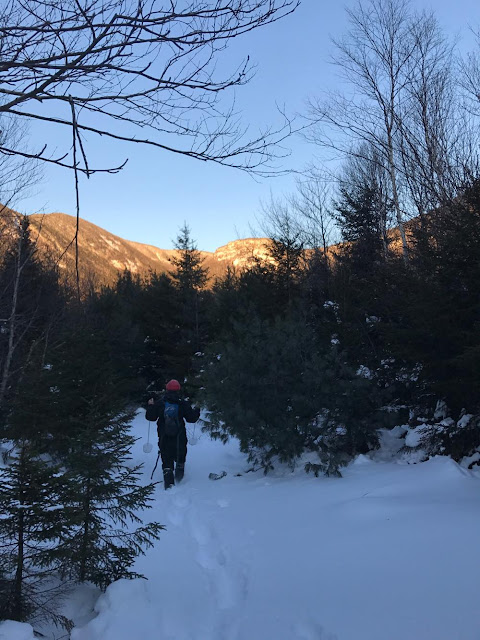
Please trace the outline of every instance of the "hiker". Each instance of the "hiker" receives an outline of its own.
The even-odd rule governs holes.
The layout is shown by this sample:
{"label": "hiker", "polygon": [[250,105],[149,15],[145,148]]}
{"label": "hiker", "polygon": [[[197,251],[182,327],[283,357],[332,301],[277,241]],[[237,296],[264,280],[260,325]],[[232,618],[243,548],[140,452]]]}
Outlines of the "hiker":
{"label": "hiker", "polygon": [[173,379],[166,384],[165,393],[157,402],[153,398],[149,398],[146,413],[146,419],[150,421],[157,421],[158,444],[162,462],[165,490],[183,479],[187,448],[187,438],[185,422],[194,423],[199,419],[200,410],[189,405],[187,401],[181,399],[179,394],[181,387],[180,383]]}

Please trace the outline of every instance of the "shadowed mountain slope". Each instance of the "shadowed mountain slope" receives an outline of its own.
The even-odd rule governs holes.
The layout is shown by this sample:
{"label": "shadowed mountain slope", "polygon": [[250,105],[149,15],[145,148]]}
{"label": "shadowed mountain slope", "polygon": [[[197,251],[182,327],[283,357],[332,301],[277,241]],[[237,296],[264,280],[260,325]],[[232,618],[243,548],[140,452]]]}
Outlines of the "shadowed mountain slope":
{"label": "shadowed mountain slope", "polygon": [[[118,273],[127,270],[139,276],[153,270],[159,273],[169,272],[173,269],[172,258],[177,254],[175,250],[162,249],[152,245],[148,245],[123,239],[90,222],[80,219],[78,243],[79,249],[79,262],[82,276],[91,278],[96,285],[114,283]],[[74,242],[76,223],[76,217],[62,213],[29,215],[33,239],[37,238],[40,251],[50,253],[59,263],[62,270],[73,273],[75,268],[75,249]],[[231,242],[212,252],[200,251],[211,279],[224,274],[228,265],[240,268],[247,266],[254,256],[261,259],[267,257],[266,246],[267,238],[250,238]]]}

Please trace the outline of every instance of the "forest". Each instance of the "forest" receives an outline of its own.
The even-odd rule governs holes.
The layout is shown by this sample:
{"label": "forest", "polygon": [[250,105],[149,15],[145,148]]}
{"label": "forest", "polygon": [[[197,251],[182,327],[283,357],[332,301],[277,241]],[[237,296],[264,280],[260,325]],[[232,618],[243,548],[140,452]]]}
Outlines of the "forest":
{"label": "forest", "polygon": [[307,474],[342,478],[342,468],[357,456],[377,449],[380,429],[400,428],[415,433],[420,461],[439,454],[473,465],[480,464],[480,145],[480,50],[462,59],[431,13],[416,14],[403,1],[371,0],[349,11],[351,30],[333,44],[336,64],[355,92],[310,99],[303,135],[317,148],[338,153],[336,168],[313,165],[298,179],[296,192],[264,202],[261,223],[268,257],[214,279],[209,277],[188,224],[179,228],[172,274],[122,272],[113,286],[96,287],[82,276],[81,262],[76,273],[64,274],[54,257],[40,255],[27,218],[4,206],[2,213],[0,287],[0,620],[53,619],[68,629],[69,621],[56,614],[56,603],[68,584],[88,581],[103,589],[121,577],[138,577],[133,568],[136,556],[155,542],[164,525],[139,519],[139,509],[147,516],[155,485],[138,484],[139,469],[128,465],[132,437],[128,429],[133,416],[173,378],[180,380],[189,399],[203,408],[203,430],[219,440],[237,439],[251,466],[267,474],[280,463],[296,467],[305,451],[316,455],[304,466]]}

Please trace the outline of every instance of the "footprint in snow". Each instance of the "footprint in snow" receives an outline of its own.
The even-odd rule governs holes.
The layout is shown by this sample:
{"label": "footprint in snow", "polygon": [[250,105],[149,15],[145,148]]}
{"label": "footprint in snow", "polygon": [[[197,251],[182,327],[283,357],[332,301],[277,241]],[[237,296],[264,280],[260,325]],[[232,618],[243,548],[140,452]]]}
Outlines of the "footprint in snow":
{"label": "footprint in snow", "polygon": [[171,503],[172,507],[169,512],[167,516],[171,524],[179,527],[183,525],[185,519],[185,515],[188,508],[192,500],[187,496],[180,494],[174,493],[176,494],[171,495]]}

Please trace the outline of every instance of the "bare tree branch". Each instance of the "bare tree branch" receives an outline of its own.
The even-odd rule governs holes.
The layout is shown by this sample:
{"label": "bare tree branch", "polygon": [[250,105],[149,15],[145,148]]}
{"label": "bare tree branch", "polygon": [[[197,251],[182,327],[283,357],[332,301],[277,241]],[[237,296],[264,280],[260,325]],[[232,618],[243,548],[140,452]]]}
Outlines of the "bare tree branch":
{"label": "bare tree branch", "polygon": [[[55,156],[49,155],[47,145],[31,155],[43,161],[70,168],[88,175],[98,171],[117,171],[122,165],[110,169],[88,167],[86,148],[79,134],[83,132],[150,145],[159,149],[267,175],[276,171],[275,160],[287,154],[278,146],[291,132],[291,122],[287,118],[278,129],[271,128],[252,136],[246,127],[242,127],[232,105],[225,104],[222,95],[250,80],[253,70],[248,57],[232,70],[223,74],[218,71],[218,62],[229,42],[253,30],[275,22],[293,12],[300,0],[220,0],[216,1],[176,0],[166,3],[158,0],[44,0],[9,0],[0,12],[0,113],[12,114],[27,120],[38,120],[61,126],[71,126],[71,104],[76,112],[76,140],[81,153],[76,164],[72,157],[73,149]],[[17,149],[8,145],[0,148],[0,153],[15,154]]]}
{"label": "bare tree branch", "polygon": [[315,127],[308,137],[312,141],[323,146],[339,150],[344,157],[365,148],[375,147],[389,176],[396,220],[401,235],[404,259],[408,257],[408,248],[406,239],[398,173],[397,151],[395,141],[398,129],[397,115],[408,78],[410,63],[415,50],[415,42],[412,36],[412,23],[407,0],[370,0],[364,3],[358,2],[353,9],[347,9],[350,25],[350,29],[345,37],[334,41],[336,52],[333,61],[352,88],[353,96],[348,98],[341,94],[333,95],[328,102],[318,100],[310,102],[310,114]]}

